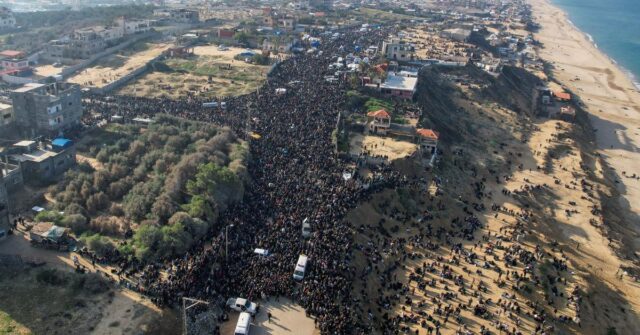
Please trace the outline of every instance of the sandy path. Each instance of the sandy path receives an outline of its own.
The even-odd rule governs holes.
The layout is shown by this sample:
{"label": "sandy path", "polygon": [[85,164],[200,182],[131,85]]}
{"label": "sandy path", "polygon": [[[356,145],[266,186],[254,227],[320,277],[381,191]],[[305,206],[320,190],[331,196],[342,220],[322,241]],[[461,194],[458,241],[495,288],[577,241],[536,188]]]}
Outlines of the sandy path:
{"label": "sandy path", "polygon": [[539,50],[540,57],[551,62],[554,67],[554,76],[572,91],[580,96],[589,113],[592,124],[597,131],[597,146],[609,165],[615,169],[619,180],[618,189],[624,197],[622,198],[623,206],[630,209],[634,212],[627,217],[628,221],[636,223],[634,229],[640,233],[640,180],[625,177],[622,173],[640,175],[640,130],[640,94],[631,81],[610,59],[596,48],[588,39],[586,35],[579,31],[567,21],[565,13],[549,4],[548,0],[531,0],[535,20],[542,25],[542,29],[535,36],[545,47]]}
{"label": "sandy path", "polygon": [[110,56],[98,62],[97,65],[83,70],[74,76],[69,78],[68,82],[74,83],[86,86],[102,87],[123,77],[135,70],[146,65],[148,61],[158,56],[173,45],[166,43],[159,44],[150,44],[150,48],[146,50],[130,55],[116,54]]}

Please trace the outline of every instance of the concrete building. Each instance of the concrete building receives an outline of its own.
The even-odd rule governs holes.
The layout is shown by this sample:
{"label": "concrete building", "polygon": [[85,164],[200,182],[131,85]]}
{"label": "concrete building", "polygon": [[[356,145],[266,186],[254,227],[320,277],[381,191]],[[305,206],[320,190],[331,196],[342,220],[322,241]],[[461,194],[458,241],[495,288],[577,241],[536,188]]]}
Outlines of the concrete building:
{"label": "concrete building", "polygon": [[8,104],[0,102],[0,130],[6,129],[8,127],[12,126],[14,121],[13,108],[10,104]]}
{"label": "concrete building", "polygon": [[418,135],[418,142],[423,153],[434,154],[436,151],[439,138],[439,134],[437,131],[430,129],[423,129],[421,128],[416,130],[416,134]]}
{"label": "concrete building", "polygon": [[4,51],[0,52],[1,65],[4,72],[9,71],[17,70],[21,70],[29,67],[29,61],[25,54],[21,51],[9,50]]}
{"label": "concrete building", "polygon": [[471,30],[467,29],[459,28],[452,28],[450,29],[446,29],[441,32],[441,37],[450,39],[455,41],[462,42],[466,42],[469,37],[471,33]]}
{"label": "concrete building", "polygon": [[10,150],[9,161],[19,166],[22,172],[23,178],[29,183],[49,182],[59,177],[70,168],[76,164],[76,151],[74,143],[70,140],[62,138],[56,138],[48,144],[31,141],[22,141],[14,144]]}
{"label": "concrete building", "polygon": [[44,57],[55,61],[66,58],[79,59],[87,59],[111,46],[115,45],[121,41],[125,36],[146,32],[151,30],[151,21],[138,19],[127,20],[122,17],[116,19],[113,25],[107,26],[95,26],[82,28],[74,30],[70,37],[66,37],[62,39],[50,41],[45,47]]}
{"label": "concrete building", "polygon": [[278,39],[270,39],[266,38],[263,40],[262,49],[264,51],[269,51],[273,52],[286,53],[290,51],[293,47],[293,41],[286,41]]}
{"label": "concrete building", "polygon": [[368,125],[368,129],[370,133],[380,135],[386,135],[391,125],[391,117],[389,113],[382,109],[381,110],[369,112],[367,116],[369,120]]}
{"label": "concrete building", "polygon": [[11,97],[13,105],[13,113],[16,125],[23,134],[28,137],[34,137],[40,135],[59,135],[65,130],[78,125],[82,116],[81,93],[78,85],[63,83],[42,84],[36,83],[30,83],[11,92]]}
{"label": "concrete building", "polygon": [[154,16],[160,18],[168,19],[174,22],[185,23],[196,23],[200,21],[199,12],[200,11],[183,8],[179,9],[162,9],[154,10]]}
{"label": "concrete building", "polygon": [[130,35],[134,34],[143,33],[151,30],[151,21],[142,19],[134,19],[128,20],[123,17],[121,17],[116,20],[116,26],[123,28],[123,35]]}
{"label": "concrete building", "polygon": [[384,82],[375,84],[366,84],[366,87],[370,88],[375,89],[380,92],[387,95],[404,99],[412,99],[416,91],[417,86],[418,78],[414,77],[405,76],[389,74]]}
{"label": "concrete building", "polygon": [[14,163],[10,162],[9,157],[5,155],[4,157],[0,157],[0,183],[5,190],[9,194],[23,187],[24,181],[21,169],[19,165]]}
{"label": "concrete building", "polygon": [[16,21],[12,11],[9,8],[5,7],[0,7],[0,30],[6,29],[10,29],[15,28],[16,24]]}
{"label": "concrete building", "polygon": [[381,51],[384,56],[389,60],[402,61],[410,61],[415,59],[415,45],[407,43],[403,41],[399,38],[391,38],[391,39],[383,41]]}

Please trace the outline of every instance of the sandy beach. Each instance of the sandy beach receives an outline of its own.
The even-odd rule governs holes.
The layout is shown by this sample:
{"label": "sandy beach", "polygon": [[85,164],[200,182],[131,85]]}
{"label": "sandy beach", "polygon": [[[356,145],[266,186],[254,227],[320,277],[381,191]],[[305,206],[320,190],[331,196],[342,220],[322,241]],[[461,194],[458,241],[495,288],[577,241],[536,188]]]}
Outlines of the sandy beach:
{"label": "sandy beach", "polygon": [[640,144],[640,94],[629,77],[607,56],[603,53],[589,40],[588,36],[571,24],[564,12],[553,6],[546,0],[529,0],[533,7],[534,18],[543,28],[534,36],[545,46],[539,50],[539,56],[553,65],[553,75],[565,86],[579,96],[584,104],[596,133],[598,148],[608,164],[614,169],[618,180],[618,189],[621,194],[621,204],[632,211],[626,217],[628,222],[635,222],[635,231],[640,231],[640,223],[638,215],[640,211],[640,181],[626,177],[640,174],[640,152],[638,148]]}

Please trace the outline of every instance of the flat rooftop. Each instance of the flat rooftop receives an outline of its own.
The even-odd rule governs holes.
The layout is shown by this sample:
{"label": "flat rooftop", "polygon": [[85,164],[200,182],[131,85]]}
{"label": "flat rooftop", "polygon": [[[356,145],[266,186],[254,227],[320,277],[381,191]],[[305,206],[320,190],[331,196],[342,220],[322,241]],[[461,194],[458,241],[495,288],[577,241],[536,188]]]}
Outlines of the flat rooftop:
{"label": "flat rooftop", "polygon": [[56,156],[58,153],[52,151],[48,151],[40,149],[38,149],[26,154],[15,154],[10,156],[15,160],[21,162],[29,161],[36,162],[41,162],[49,158]]}
{"label": "flat rooftop", "polygon": [[380,88],[409,91],[413,91],[416,89],[418,78],[393,75],[388,75],[386,81],[380,85]]}
{"label": "flat rooftop", "polygon": [[22,93],[29,92],[29,91],[41,88],[45,86],[44,84],[36,83],[28,83],[23,86],[12,91],[18,93]]}
{"label": "flat rooftop", "polygon": [[27,147],[32,145],[36,143],[35,141],[27,140],[22,140],[24,141],[20,141],[14,144],[13,145],[13,146],[20,147]]}

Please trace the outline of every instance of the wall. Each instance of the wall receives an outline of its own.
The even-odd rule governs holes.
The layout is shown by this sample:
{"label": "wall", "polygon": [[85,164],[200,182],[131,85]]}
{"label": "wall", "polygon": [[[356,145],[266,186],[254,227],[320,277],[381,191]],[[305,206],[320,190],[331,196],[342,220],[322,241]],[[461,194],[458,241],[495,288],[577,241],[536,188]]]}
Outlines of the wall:
{"label": "wall", "polygon": [[[116,46],[107,49],[101,52],[96,54],[92,57],[75,65],[64,68],[60,73],[64,78],[68,78],[77,72],[83,69],[92,65],[100,59],[107,56],[119,51],[132,45],[142,40],[158,35],[158,33],[154,32],[149,32],[137,35],[136,35],[124,42]],[[58,59],[48,59],[45,57],[42,58],[51,61],[61,61]]]}
{"label": "wall", "polygon": [[32,78],[28,77],[24,77],[12,76],[7,74],[3,74],[2,76],[2,80],[10,84],[17,85],[23,85],[29,83],[36,82],[36,80]]}

